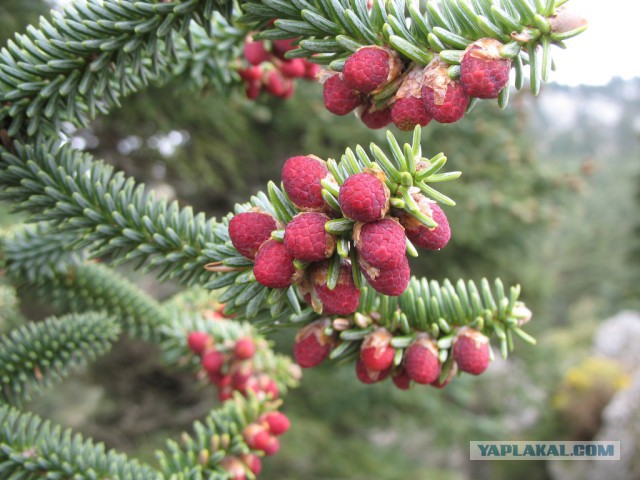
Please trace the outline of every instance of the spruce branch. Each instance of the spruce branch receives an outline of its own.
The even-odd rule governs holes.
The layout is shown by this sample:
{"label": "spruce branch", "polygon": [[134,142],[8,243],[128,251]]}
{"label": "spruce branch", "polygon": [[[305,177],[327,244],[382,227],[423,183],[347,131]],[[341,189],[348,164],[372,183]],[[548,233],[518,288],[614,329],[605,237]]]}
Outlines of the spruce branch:
{"label": "spruce branch", "polygon": [[70,266],[77,265],[86,259],[87,255],[85,250],[72,248],[77,239],[76,235],[70,233],[57,231],[51,228],[48,224],[44,223],[28,224],[8,232],[0,232],[0,256],[3,260],[3,266],[7,276],[31,282],[44,281],[65,272]]}
{"label": "spruce branch", "polygon": [[[32,212],[35,220],[51,222],[60,232],[76,233],[79,239],[77,245],[91,246],[95,255],[111,255],[120,261],[133,260],[149,269],[161,267],[160,278],[176,278],[188,285],[202,282],[208,289],[228,287],[219,300],[227,303],[230,312],[261,321],[276,323],[291,312],[300,313],[302,309],[296,292],[291,288],[284,292],[270,291],[257,283],[251,273],[252,262],[241,256],[229,242],[227,218],[220,222],[205,219],[202,214],[194,216],[190,208],[180,210],[175,202],[168,206],[164,201],[155,201],[152,194],[146,195],[142,186],[100,162],[96,162],[88,155],[51,141],[34,146],[15,143],[15,153],[4,151],[1,155],[0,185],[5,188],[0,197],[14,202],[17,209]],[[428,184],[455,179],[460,173],[438,174],[447,160],[440,153],[430,159],[423,159],[420,143],[420,131],[416,128],[412,144],[401,147],[393,135],[388,135],[390,156],[375,145],[370,146],[371,156],[360,147],[347,150],[340,163],[330,161],[329,166],[339,185],[349,175],[377,165],[385,172],[389,189],[395,197],[395,208],[406,211],[428,226],[433,227],[434,221],[420,213],[411,198],[414,190],[450,205],[454,202]],[[283,223],[287,223],[297,211],[284,192],[273,183],[269,187],[269,195],[259,194],[252,198],[252,204],[272,213]],[[202,268],[208,264],[218,264],[229,270],[207,284],[208,273]],[[325,196],[338,203],[329,185]],[[250,206],[237,206],[240,212]]]}
{"label": "spruce branch", "polygon": [[50,318],[40,323],[30,323],[12,331],[0,338],[0,376],[2,401],[13,404],[18,404],[29,398],[32,393],[59,381],[68,375],[71,370],[87,363],[106,353],[120,333],[120,327],[114,318],[102,313],[90,313],[80,315],[73,314],[57,318]]}
{"label": "spruce branch", "polygon": [[7,277],[16,285],[29,290],[32,295],[62,311],[83,312],[91,310],[104,310],[116,318],[128,334],[150,340],[159,340],[159,326],[168,323],[169,319],[165,312],[155,300],[115,271],[99,263],[86,261],[89,252],[85,250],[71,250],[78,237],[72,233],[57,231],[44,222],[25,226],[15,230],[12,234],[0,237],[0,251]]}
{"label": "spruce branch", "polygon": [[[327,166],[332,178],[322,180],[322,195],[326,203],[333,208],[335,218],[326,223],[325,230],[340,239],[338,248],[331,258],[328,286],[333,289],[338,276],[331,273],[339,271],[341,262],[351,260],[356,250],[353,238],[355,222],[341,215],[338,194],[340,186],[351,176],[359,173],[375,171],[381,173],[391,196],[391,204],[396,212],[402,212],[413,217],[428,228],[437,227],[437,223],[417,205],[415,198],[455,205],[453,200],[434,188],[432,184],[454,180],[460,176],[460,172],[440,172],[448,160],[442,152],[428,158],[423,156],[421,144],[421,128],[414,128],[413,142],[401,145],[391,133],[387,132],[387,153],[373,142],[369,147],[369,153],[359,145],[352,149],[348,147],[338,162],[332,158],[327,161]],[[260,285],[252,273],[253,261],[241,255],[230,242],[213,246],[208,251],[209,257],[215,259],[214,272],[219,266],[228,267],[231,271],[221,270],[219,276],[204,286],[210,289],[226,288],[219,300],[226,303],[225,312],[237,313],[250,320],[264,310],[265,299],[273,316],[283,312],[292,312],[300,322],[302,318],[314,318],[313,312],[301,305],[303,296],[299,291],[304,285],[290,287],[286,289],[273,289]],[[281,187],[270,181],[267,194],[260,192],[251,198],[249,203],[235,206],[236,215],[254,208],[268,213],[284,226],[300,212]],[[352,261],[353,276],[357,285],[362,285],[361,272],[357,261]],[[282,242],[284,230],[272,231],[272,237]],[[407,240],[407,251],[417,257],[415,247]],[[286,319],[271,319],[273,325],[287,323]],[[256,319],[257,324],[261,324],[261,319]]]}
{"label": "spruce branch", "polygon": [[[206,264],[214,265],[211,270],[218,275],[204,286],[211,289],[227,287],[218,300],[227,304],[226,311],[254,320],[257,325],[271,327],[289,323],[292,313],[296,322],[302,323],[318,317],[312,309],[302,307],[301,298],[295,287],[284,289],[270,289],[259,284],[252,273],[252,262],[240,255],[228,240],[228,217],[218,224],[213,220],[205,221],[202,215],[193,217],[189,209],[179,211],[175,203],[169,207],[144,195],[142,187],[98,163],[93,163],[89,156],[49,142],[36,147],[16,145],[16,153],[3,152],[2,159],[5,169],[0,175],[0,183],[7,187],[2,196],[18,202],[18,207],[36,213],[36,219],[50,221],[61,230],[82,235],[82,243],[97,247],[100,254],[111,254],[124,260],[135,259],[151,267],[163,265],[162,276],[179,278],[185,283],[194,283],[210,275],[201,268]],[[387,186],[394,197],[393,206],[413,216],[430,228],[434,226],[433,220],[417,211],[411,192],[418,191],[436,200],[450,204],[454,202],[428,184],[457,178],[458,172],[439,173],[447,158],[440,153],[429,159],[423,158],[420,143],[420,129],[416,127],[412,144],[401,145],[388,133],[389,154],[385,154],[376,144],[370,145],[370,155],[361,147],[347,149],[340,162],[329,160],[328,167],[339,186],[349,176],[374,167],[384,171]],[[282,189],[271,182],[267,194],[261,193],[251,198],[251,203],[237,206],[236,213],[255,207],[270,213],[285,225],[298,212]],[[337,219],[326,225],[332,234],[350,236],[352,223]],[[324,183],[324,198],[337,205],[337,192],[332,184]],[[335,260],[350,258],[354,246],[346,244],[334,254]],[[362,284],[356,261],[352,263],[355,281]],[[504,345],[511,337],[497,330]],[[409,253],[415,251],[409,243]]]}
{"label": "spruce branch", "polygon": [[[531,90],[537,95],[541,81],[545,81],[553,65],[550,50],[553,45],[564,47],[564,41],[586,30],[586,21],[565,9],[566,0],[552,0],[548,2],[525,0],[450,0],[437,3],[428,1],[422,9],[417,2],[401,0],[374,0],[369,9],[366,0],[339,0],[326,2],[322,0],[297,1],[292,4],[275,0],[250,0],[241,5],[245,13],[239,20],[262,32],[257,37],[270,40],[294,38],[299,48],[287,53],[288,58],[308,58],[317,63],[330,65],[333,70],[341,71],[347,57],[359,48],[368,45],[388,46],[399,53],[405,61],[424,66],[437,56],[451,65],[448,75],[455,77],[459,75],[458,65],[466,47],[475,41],[484,38],[493,38],[503,43],[502,56],[514,59],[517,89],[523,86],[523,65],[530,65]],[[506,105],[506,99],[501,99],[501,104]],[[270,26],[273,18],[278,19]]]}
{"label": "spruce branch", "polygon": [[[514,347],[514,338],[518,337],[528,343],[535,343],[534,339],[519,327],[530,320],[531,313],[519,300],[520,286],[511,287],[507,294],[501,281],[496,279],[493,290],[485,278],[478,287],[474,282],[459,280],[454,286],[448,279],[441,283],[411,278],[406,289],[396,297],[383,295],[374,289],[373,275],[381,275],[382,266],[378,272],[363,259],[363,251],[358,239],[363,224],[350,220],[343,210],[343,195],[348,181],[362,174],[385,184],[389,197],[391,222],[398,218],[409,228],[417,220],[425,230],[439,227],[433,215],[435,200],[454,206],[454,201],[430,185],[459,178],[460,172],[441,172],[447,160],[442,152],[426,159],[420,146],[421,130],[419,126],[414,129],[412,142],[401,146],[393,135],[387,131],[388,154],[375,144],[371,144],[368,152],[360,146],[347,149],[339,161],[330,158],[326,163],[328,173],[317,180],[322,186],[322,198],[332,211],[324,224],[324,231],[331,235],[336,248],[328,252],[329,259],[324,262],[293,262],[294,267],[303,272],[291,276],[292,286],[285,288],[270,288],[258,283],[256,271],[259,262],[243,256],[229,243],[213,247],[211,257],[220,257],[217,266],[236,267],[223,273],[206,287],[229,286],[219,297],[227,303],[225,311],[247,313],[243,306],[253,298],[267,298],[268,304],[288,306],[293,313],[289,318],[271,325],[303,327],[299,338],[307,338],[306,334],[322,322],[327,344],[334,342],[331,357],[344,362],[359,357],[364,340],[382,327],[392,337],[391,344],[396,350],[395,365],[400,367],[405,349],[426,335],[433,341],[443,370],[443,377],[447,377],[453,361],[452,347],[459,336],[468,328],[487,339],[497,338],[504,358]],[[269,242],[283,242],[293,219],[309,214],[292,202],[283,187],[270,182],[267,194],[259,193],[247,204],[236,206],[236,216],[248,211],[271,215],[276,221],[274,225],[286,225],[284,229],[272,231]],[[324,310],[330,294],[321,292],[336,290],[339,280],[343,286],[351,283],[341,273],[349,264],[354,285],[335,296],[360,294],[357,311],[343,312],[339,315],[325,314]],[[405,236],[403,227],[401,252],[416,256],[418,251]],[[317,276],[318,268],[326,268],[321,275]],[[311,307],[302,308],[303,302],[310,303]]]}
{"label": "spruce branch", "polygon": [[0,174],[1,198],[13,202],[16,209],[33,213],[33,220],[50,222],[60,232],[73,233],[79,237],[75,247],[90,246],[94,255],[111,256],[120,262],[133,261],[147,269],[160,269],[160,279],[174,278],[187,285],[206,282],[211,275],[203,269],[204,265],[217,259],[206,256],[205,247],[228,241],[228,236],[224,225],[205,218],[203,214],[194,215],[191,208],[179,209],[177,202],[169,204],[164,200],[155,200],[153,193],[146,194],[144,187],[102,162],[94,161],[90,155],[72,150],[69,146],[50,141],[33,146],[15,143],[15,154],[1,149]]}
{"label": "spruce branch", "polygon": [[[50,141],[36,146],[14,143],[14,153],[0,149],[0,183],[4,188],[0,197],[13,202],[16,209],[33,213],[33,220],[49,222],[61,234],[75,235],[77,240],[73,242],[76,247],[91,247],[91,255],[113,257],[119,262],[134,261],[138,267],[144,266],[146,270],[160,269],[159,279],[176,279],[185,285],[207,284],[212,276],[203,266],[221,261],[233,268],[232,277],[221,273],[212,286],[221,287],[234,282],[239,271],[246,263],[228,243],[227,218],[218,223],[215,219],[206,219],[203,214],[194,215],[190,207],[179,209],[177,202],[156,201],[152,192],[147,195],[143,185],[136,185],[135,181],[101,162],[95,161],[87,154],[72,150],[69,146]],[[246,308],[242,313],[266,324],[276,322],[287,316],[286,301],[294,305],[293,312],[299,312],[300,308],[294,292],[279,297],[275,306],[267,304],[265,290],[251,286],[252,290],[236,298],[234,305]],[[224,297],[235,297],[235,290],[229,288]]]}
{"label": "spruce branch", "polygon": [[[530,320],[532,314],[519,299],[520,285],[513,286],[506,290],[501,280],[496,278],[492,289],[487,279],[482,279],[479,286],[471,280],[465,281],[459,280],[454,284],[447,279],[441,284],[434,280],[420,279],[413,277],[406,291],[398,297],[383,298],[370,288],[365,287],[362,292],[362,300],[358,311],[364,314],[379,316],[378,323],[391,331],[396,331],[408,336],[398,344],[410,340],[416,331],[428,332],[433,338],[438,339],[438,345],[444,352],[450,348],[457,328],[466,326],[476,329],[488,337],[496,337],[499,341],[502,356],[506,359],[508,354],[514,347],[514,334],[528,343],[535,344],[535,340],[519,328]],[[442,353],[445,359],[449,355]]]}
{"label": "spruce branch", "polygon": [[[289,325],[300,329],[295,341],[305,342],[305,338],[323,338],[321,344],[330,345],[325,356],[339,363],[356,362],[357,377],[366,383],[381,381],[393,370],[400,377],[409,370],[410,357],[418,344],[429,350],[429,354],[438,364],[438,376],[433,385],[441,387],[447,384],[459,370],[478,375],[486,369],[493,358],[490,342],[496,338],[503,359],[513,350],[516,338],[534,346],[536,340],[521,328],[531,320],[532,312],[518,299],[520,292],[519,284],[506,290],[499,278],[494,281],[493,288],[484,277],[478,286],[475,282],[460,280],[454,284],[447,280],[440,282],[412,277],[406,290],[398,297],[384,296],[368,286],[362,288],[357,313],[347,316],[329,317],[307,312],[299,316],[292,316]],[[392,354],[383,373],[377,370],[367,373],[358,370],[365,360],[363,351],[374,348],[379,352],[388,348]],[[456,351],[457,343],[471,338],[478,352],[475,367],[461,366],[460,350]],[[484,361],[477,360],[485,353]],[[426,382],[412,377],[418,383]],[[309,367],[318,364],[303,365]]]}
{"label": "spruce branch", "polygon": [[[223,317],[219,312],[222,306],[212,299],[210,292],[202,289],[193,289],[163,305],[169,311],[173,321],[161,328],[163,339],[160,345],[167,363],[177,365],[188,365],[193,369],[200,369],[200,361],[188,348],[189,333],[200,332],[207,334],[217,351],[227,354],[232,354],[233,348],[238,340],[244,338],[251,338],[256,346],[256,352],[252,359],[252,371],[256,374],[266,374],[276,382],[280,395],[284,395],[289,388],[297,387],[301,375],[298,367],[292,363],[290,357],[273,353],[272,346],[263,336],[259,335],[251,324]],[[200,307],[193,309],[194,296]],[[187,302],[183,301],[186,294],[192,299]]]}
{"label": "spruce branch", "polygon": [[19,310],[19,304],[15,288],[2,282],[0,285],[0,333],[3,333],[27,322]]}
{"label": "spruce branch", "polygon": [[[252,395],[247,398],[237,395],[232,400],[225,402],[221,408],[214,410],[202,421],[196,421],[193,425],[193,434],[183,433],[180,442],[169,440],[164,450],[155,452],[164,478],[189,479],[208,479],[223,480],[231,477],[224,465],[229,458],[238,459],[252,452],[243,435],[243,431],[249,424],[258,424],[261,415],[274,411],[279,407],[280,402],[262,401]],[[248,478],[255,478],[248,467],[244,467]]]}
{"label": "spruce branch", "polygon": [[69,121],[76,125],[84,125],[98,113],[106,113],[115,106],[120,106],[121,97],[137,91],[169,66],[175,58],[173,34],[189,35],[189,24],[193,21],[207,27],[213,10],[225,7],[224,3],[213,0],[179,0],[159,3],[127,0],[91,0],[69,4],[62,14],[53,10],[51,20],[42,17],[38,28],[30,26],[25,34],[18,34],[0,52],[0,123],[10,136],[16,138],[25,133],[30,136],[59,130],[61,121]]}
{"label": "spruce branch", "polygon": [[190,26],[190,42],[178,38],[175,43],[177,63],[168,77],[179,89],[187,85],[196,90],[214,89],[218,93],[228,93],[232,84],[240,84],[240,79],[235,72],[238,65],[247,30],[235,25],[218,12],[214,11],[208,31],[203,27],[195,23]]}
{"label": "spruce branch", "polygon": [[71,267],[48,278],[41,278],[32,283],[24,285],[33,296],[47,302],[61,311],[82,312],[93,310],[104,310],[117,321],[129,335],[156,342],[161,339],[160,326],[170,323],[170,317],[155,300],[112,268],[99,263],[90,262]]}
{"label": "spruce branch", "polygon": [[[379,327],[383,327],[394,336],[391,344],[394,348],[403,349],[410,345],[418,335],[425,333],[438,342],[439,358],[443,364],[451,357],[451,348],[459,328],[469,327],[498,342],[502,358],[506,358],[514,349],[514,339],[518,338],[529,344],[535,344],[536,340],[520,328],[531,319],[531,311],[519,300],[520,286],[516,285],[506,289],[500,279],[495,279],[492,287],[487,279],[482,279],[479,286],[472,280],[465,281],[461,279],[454,284],[447,279],[441,283],[423,278],[412,277],[406,291],[397,297],[383,296],[367,285],[362,288],[358,310],[353,316],[335,318],[325,330],[326,336],[334,336],[341,344],[331,352],[330,358],[339,362],[351,361],[358,357],[363,339]],[[324,317],[306,309],[302,315],[292,315],[289,323],[282,323],[282,327],[298,327],[314,322]],[[398,356],[397,365],[402,361],[402,356]]]}
{"label": "spruce branch", "polygon": [[44,421],[34,414],[21,412],[13,407],[0,404],[0,470],[4,478],[19,478],[27,480],[35,480],[43,478],[100,478],[150,480],[161,480],[161,474],[150,467],[113,450],[106,451],[103,444],[94,442],[48,421]]}

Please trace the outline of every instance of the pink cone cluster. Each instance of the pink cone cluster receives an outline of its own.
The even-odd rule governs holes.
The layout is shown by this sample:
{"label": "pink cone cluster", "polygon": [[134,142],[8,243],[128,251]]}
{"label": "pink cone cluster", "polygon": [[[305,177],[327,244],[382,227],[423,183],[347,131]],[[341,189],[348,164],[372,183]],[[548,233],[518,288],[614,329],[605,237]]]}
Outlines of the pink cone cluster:
{"label": "pink cone cluster", "polygon": [[238,73],[245,84],[245,92],[248,98],[255,99],[263,92],[273,96],[286,99],[292,96],[295,90],[295,78],[313,80],[320,71],[320,67],[304,59],[286,59],[284,55],[288,51],[295,48],[290,40],[274,40],[269,42],[247,38],[243,51],[247,65],[238,69]]}
{"label": "pink cone cluster", "polygon": [[243,431],[243,437],[250,449],[262,452],[268,456],[273,455],[278,452],[280,445],[278,437],[286,432],[290,426],[290,421],[285,415],[277,411],[273,411],[261,415],[256,422],[251,423],[246,426]]}
{"label": "pink cone cluster", "polygon": [[299,212],[285,227],[282,241],[272,240],[271,235],[277,224],[270,215],[264,212],[245,212],[234,216],[229,225],[229,234],[232,242],[238,252],[254,261],[253,271],[257,281],[268,288],[285,288],[297,283],[304,298],[318,310],[328,314],[348,315],[356,311],[360,293],[353,280],[350,264],[346,261],[342,265],[336,288],[327,289],[328,259],[334,254],[337,238],[325,230],[325,223],[337,214],[323,201],[321,179],[332,178],[324,161],[312,155],[291,157],[285,163],[282,173],[283,186],[288,196]]}
{"label": "pink cone cluster", "polygon": [[196,331],[189,333],[187,339],[187,345],[190,351],[200,358],[200,365],[203,373],[208,378],[209,382],[217,387],[220,400],[225,401],[231,398],[235,390],[245,395],[252,391],[259,397],[276,399],[279,395],[277,384],[267,373],[257,370],[253,360],[258,347],[252,337],[241,337],[234,342],[226,341],[219,344],[206,332]]}
{"label": "pink cone cluster", "polygon": [[334,218],[342,216],[355,223],[350,238],[355,250],[359,269],[372,287],[383,295],[398,296],[406,289],[410,276],[410,268],[406,253],[407,238],[418,247],[434,250],[442,249],[449,241],[451,234],[447,218],[439,206],[416,191],[412,197],[423,215],[433,219],[438,225],[430,229],[402,210],[390,210],[390,193],[384,173],[378,169],[371,169],[349,176],[339,188],[338,197],[340,212],[335,211],[324,201],[322,181],[335,182],[324,161],[312,155],[291,157],[285,162],[282,172],[282,183],[286,194],[299,212],[284,227],[282,238],[272,238],[272,233],[280,227],[270,214],[255,209],[235,215],[229,223],[229,236],[238,253],[253,261],[253,271],[256,281],[269,288],[286,288],[296,283],[303,299],[319,313],[326,315],[351,315],[358,307],[360,292],[356,286],[350,261],[342,259],[334,288],[329,288],[330,260],[335,251],[338,237],[326,231],[326,224]]}
{"label": "pink cone cluster", "polygon": [[[432,120],[441,123],[454,123],[463,117],[472,97],[484,99],[495,99],[508,84],[511,65],[511,60],[501,56],[501,43],[495,39],[485,38],[472,43],[466,49],[460,64],[460,76],[457,80],[449,76],[449,65],[437,56],[424,68],[403,63],[394,51],[384,47],[372,46],[361,47],[347,59],[342,72],[329,77],[324,83],[323,97],[326,109],[337,115],[344,115],[357,109],[364,124],[371,129],[383,128],[391,122],[401,130],[410,131],[417,125],[425,126]],[[376,102],[372,96],[385,88],[398,77],[400,81],[395,95],[389,99]]]}
{"label": "pink cone cluster", "polygon": [[[278,437],[285,433],[290,427],[290,422],[286,415],[277,411],[271,411],[263,414],[254,422],[248,424],[242,431],[243,439],[251,451],[241,455],[227,455],[220,463],[221,467],[227,471],[230,479],[235,480],[244,480],[258,476],[262,470],[261,455],[270,456],[279,452],[280,444]],[[249,478],[248,472],[252,474]]]}
{"label": "pink cone cluster", "polygon": [[[443,379],[443,366],[439,360],[438,347],[435,340],[425,333],[417,333],[413,342],[403,349],[395,348],[392,343],[394,335],[385,328],[378,326],[362,340],[360,347],[360,354],[355,364],[356,379],[366,384],[378,383],[390,377],[396,387],[404,390],[409,389],[412,383],[443,388],[452,380],[458,371],[476,375],[483,373],[488,367],[491,356],[488,338],[477,330],[467,327],[459,327],[449,354],[454,358]],[[301,367],[310,368],[321,364],[341,342],[335,332],[335,327],[339,319],[331,323],[329,319],[319,319],[303,327],[296,336],[294,347],[294,358]],[[400,353],[401,362],[397,362]]]}

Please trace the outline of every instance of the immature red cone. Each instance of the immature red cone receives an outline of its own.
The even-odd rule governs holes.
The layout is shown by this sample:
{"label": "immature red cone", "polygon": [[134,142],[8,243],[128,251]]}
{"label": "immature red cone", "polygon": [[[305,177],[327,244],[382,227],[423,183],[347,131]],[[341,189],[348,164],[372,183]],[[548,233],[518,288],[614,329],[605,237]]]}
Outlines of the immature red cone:
{"label": "immature red cone", "polygon": [[408,260],[405,255],[397,264],[392,267],[378,268],[372,266],[363,260],[359,260],[359,265],[368,283],[378,292],[388,296],[400,296],[406,289],[410,279],[410,269]]}
{"label": "immature red cone", "polygon": [[262,464],[259,456],[252,453],[248,453],[243,455],[240,457],[242,461],[246,466],[253,474],[257,476],[261,473],[262,469]]}
{"label": "immature red cone", "polygon": [[306,70],[305,61],[301,58],[297,58],[282,62],[282,65],[280,66],[280,70],[285,77],[290,78],[299,78],[304,77]]}
{"label": "immature red cone", "polygon": [[322,68],[317,64],[305,60],[305,71],[304,78],[310,80],[316,80],[318,75],[322,70]]}
{"label": "immature red cone", "polygon": [[212,342],[211,337],[205,332],[197,331],[189,333],[187,341],[189,349],[196,355],[201,355],[205,350]]}
{"label": "immature red cone", "polygon": [[363,103],[364,99],[362,95],[348,86],[344,81],[340,74],[336,74],[326,79],[323,85],[323,98],[324,104],[327,110],[332,113],[340,116],[348,114]]}
{"label": "immature red cone", "polygon": [[279,396],[279,391],[276,383],[274,379],[266,373],[262,373],[257,376],[258,386],[261,391],[268,395],[273,399],[277,399]]}
{"label": "immature red cone", "polygon": [[470,96],[485,99],[497,98],[499,93],[508,83],[511,64],[511,59],[502,57],[500,51],[503,43],[491,38],[484,38],[474,42],[467,47],[460,65],[460,83],[466,94]]}
{"label": "immature red cone", "polygon": [[297,273],[293,263],[293,258],[282,243],[276,241],[271,239],[266,241],[260,248],[255,258],[253,272],[257,281],[264,286],[271,288],[285,288],[291,286],[296,280]]}
{"label": "immature red cone", "polygon": [[245,393],[247,389],[247,385],[254,372],[251,362],[247,362],[239,361],[232,364],[229,371],[230,383],[232,385],[233,389]]}
{"label": "immature red cone", "polygon": [[278,452],[280,448],[280,444],[279,440],[275,437],[271,436],[266,446],[262,449],[267,457],[268,456],[274,455]]}
{"label": "immature red cone", "polygon": [[228,456],[223,458],[220,462],[220,466],[228,473],[228,478],[231,480],[246,480],[246,475],[245,466],[241,460],[236,457],[232,456]]}
{"label": "immature red cone", "polygon": [[391,376],[394,384],[398,389],[405,390],[409,390],[411,383],[411,379],[410,377],[404,368],[400,367],[392,371]]}
{"label": "immature red cone", "polygon": [[407,373],[412,380],[420,384],[429,384],[438,379],[441,370],[438,358],[438,351],[435,342],[425,334],[422,334],[406,349],[404,357],[404,366]]}
{"label": "immature red cone", "polygon": [[439,250],[447,245],[451,237],[451,230],[446,216],[438,204],[430,201],[425,197],[417,193],[414,197],[419,206],[422,213],[431,218],[439,225],[434,228],[429,228],[408,213],[403,211],[398,214],[399,221],[404,227],[407,238],[416,246],[431,250]]}
{"label": "immature red cone", "polygon": [[243,51],[245,59],[252,65],[256,66],[268,60],[270,56],[270,54],[265,48],[263,41],[247,41],[243,47]]}
{"label": "immature red cone", "polygon": [[226,385],[228,386],[221,387],[218,393],[218,397],[219,401],[223,403],[233,398],[233,389],[230,385]]}
{"label": "immature red cone", "polygon": [[233,389],[229,384],[228,386],[222,387],[220,389],[218,393],[218,397],[219,401],[223,403],[233,398]]}
{"label": "immature red cone", "polygon": [[331,178],[325,162],[319,158],[313,155],[295,156],[286,160],[282,170],[282,180],[285,191],[292,202],[298,209],[306,211],[324,211],[328,209],[322,196],[322,189],[321,180],[328,177]]}
{"label": "immature red cone", "polygon": [[226,361],[223,353],[219,351],[215,350],[207,350],[203,355],[201,360],[201,364],[204,370],[210,373],[219,372]]}
{"label": "immature red cone", "polygon": [[305,262],[317,262],[329,257],[333,254],[336,244],[336,240],[335,236],[325,231],[325,223],[331,219],[323,213],[309,212],[305,212],[295,216],[286,226],[284,236],[284,244],[290,254],[296,259]]}
{"label": "immature red cone", "polygon": [[264,79],[263,81],[265,89],[274,96],[282,98],[288,98],[293,92],[292,88],[293,86],[293,81],[289,78],[285,78],[279,70],[269,70],[264,75]]}
{"label": "immature red cone", "polygon": [[391,368],[381,371],[368,369],[365,364],[361,359],[357,359],[355,367],[356,375],[359,381],[366,384],[371,384],[375,383],[380,382],[387,378],[391,371]]}
{"label": "immature red cone", "polygon": [[289,79],[284,79],[286,80],[284,92],[280,95],[279,94],[279,98],[286,99],[291,98],[295,92],[295,83],[293,80]]}
{"label": "immature red cone", "polygon": [[328,319],[321,319],[313,322],[300,329],[295,338],[294,349],[294,357],[297,364],[303,368],[309,368],[314,367],[322,363],[328,356],[332,347],[333,339],[325,334],[325,329],[330,323]]}
{"label": "immature red cone", "polygon": [[416,125],[425,126],[432,120],[432,116],[427,111],[421,99],[411,96],[397,99],[393,104],[391,108],[391,120],[397,128],[403,131],[412,131]]}
{"label": "immature red cone", "polygon": [[239,76],[244,80],[248,82],[254,81],[258,81],[262,79],[263,72],[260,66],[254,65],[256,66],[252,66],[245,68],[239,68],[238,71]]}
{"label": "immature red cone", "polygon": [[421,99],[421,95],[423,83],[423,69],[420,67],[416,67],[408,72],[394,98],[394,102],[391,107],[391,120],[400,130],[407,131],[413,130],[416,125],[425,126],[431,121],[432,117],[427,112]]}
{"label": "immature red cone", "polygon": [[434,59],[427,67],[424,72],[424,81],[421,96],[425,108],[428,114],[439,123],[453,123],[461,119],[464,115],[469,102],[469,97],[464,91],[459,82],[451,79],[447,73],[449,66],[445,63],[438,59]]}
{"label": "immature red cone", "polygon": [[258,383],[260,387],[262,392],[263,392],[269,397],[274,400],[279,397],[279,390],[275,381],[266,374],[263,374],[258,377]]}
{"label": "immature red cone", "polygon": [[296,48],[295,43],[296,39],[285,39],[281,40],[276,40],[272,41],[272,50],[273,54],[282,60],[286,60],[284,55],[288,52]]}
{"label": "immature red cone", "polygon": [[255,353],[255,344],[252,338],[248,337],[242,337],[236,341],[234,348],[234,357],[239,360],[245,360],[249,359],[253,357]]}
{"label": "immature red cone", "polygon": [[211,384],[215,385],[221,388],[229,386],[231,387],[231,376],[224,373],[220,370],[213,370],[207,372],[207,376]]}
{"label": "immature red cone", "polygon": [[356,222],[372,222],[384,218],[389,209],[390,192],[385,183],[385,178],[384,173],[376,171],[369,171],[356,174],[348,177],[340,187],[338,200],[344,216]]}
{"label": "immature red cone", "polygon": [[253,100],[257,99],[260,94],[262,90],[262,82],[259,80],[252,80],[247,83],[245,87],[245,93],[248,99]]}
{"label": "immature red cone", "polygon": [[475,375],[481,374],[488,368],[490,360],[490,352],[489,339],[479,331],[468,327],[462,327],[458,332],[453,345],[453,357],[458,367],[461,371]]}
{"label": "immature red cone", "polygon": [[252,449],[265,451],[265,450],[273,437],[272,436],[265,427],[256,423],[250,423],[243,429],[243,437],[247,445]]}
{"label": "immature red cone", "polygon": [[397,77],[400,71],[401,63],[396,53],[389,49],[377,46],[366,46],[360,48],[349,57],[345,63],[343,71],[344,79],[348,86],[354,90],[367,94],[380,90],[388,83]]}
{"label": "immature red cone", "polygon": [[439,389],[442,389],[447,386],[456,375],[458,370],[457,366],[455,362],[453,362],[450,367],[448,372],[446,376],[442,381],[438,378],[429,385]]}
{"label": "immature red cone", "polygon": [[272,435],[278,436],[283,434],[290,429],[290,422],[287,416],[280,412],[276,411],[272,411],[261,415],[260,420],[261,423],[266,426],[266,427]]}
{"label": "immature red cone", "polygon": [[436,92],[432,88],[425,86],[423,90],[422,98],[425,109],[429,115],[439,123],[454,123],[461,119],[464,115],[469,102],[469,97],[463,90],[460,84],[456,82],[453,82],[448,84],[444,98],[438,103]]}
{"label": "immature red cone", "polygon": [[389,218],[385,218],[374,222],[356,224],[353,233],[354,242],[360,258],[369,265],[376,268],[392,268],[399,264],[405,256],[406,248],[406,237],[402,225],[396,220]]}
{"label": "immature red cone", "polygon": [[374,109],[370,106],[366,106],[360,115],[360,120],[370,129],[379,129],[384,127],[391,123],[391,108],[385,107],[378,109]]}
{"label": "immature red cone", "polygon": [[379,327],[373,332],[365,337],[361,346],[360,354],[360,358],[367,369],[377,371],[386,370],[392,366],[395,354],[395,350],[390,343],[393,338],[392,334],[388,332],[385,328]]}
{"label": "immature red cone", "polygon": [[354,282],[351,265],[344,261],[341,266],[336,287],[332,291],[327,287],[328,266],[328,262],[326,261],[314,265],[310,271],[310,281],[313,288],[312,301],[312,306],[317,307],[313,304],[314,294],[321,307],[321,313],[325,315],[351,315],[356,311],[359,303],[360,290],[356,286]]}
{"label": "immature red cone", "polygon": [[229,235],[232,243],[238,252],[247,258],[253,260],[261,245],[269,239],[273,231],[277,229],[276,221],[268,214],[260,212],[250,211],[238,214],[233,217],[229,223]]}

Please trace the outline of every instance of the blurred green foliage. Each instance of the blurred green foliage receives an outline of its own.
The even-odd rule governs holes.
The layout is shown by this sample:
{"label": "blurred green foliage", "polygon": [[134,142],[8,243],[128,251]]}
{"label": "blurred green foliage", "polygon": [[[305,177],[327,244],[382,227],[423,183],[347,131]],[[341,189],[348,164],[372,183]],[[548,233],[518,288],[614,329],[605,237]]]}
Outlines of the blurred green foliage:
{"label": "blurred green foliage", "polygon": [[41,0],[3,0],[0,10],[0,42],[4,45],[8,39],[12,37],[15,32],[20,32],[27,24],[36,22],[39,15],[44,14],[49,10],[49,4]]}

